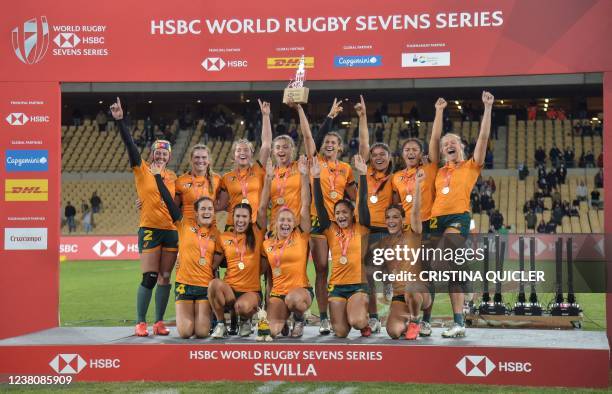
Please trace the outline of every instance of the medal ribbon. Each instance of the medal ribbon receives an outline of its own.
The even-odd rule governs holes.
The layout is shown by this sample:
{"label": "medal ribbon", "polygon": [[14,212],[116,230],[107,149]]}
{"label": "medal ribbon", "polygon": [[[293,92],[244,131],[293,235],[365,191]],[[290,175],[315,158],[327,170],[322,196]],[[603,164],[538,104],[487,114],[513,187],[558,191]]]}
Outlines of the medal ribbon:
{"label": "medal ribbon", "polygon": [[286,167],[286,171],[283,174],[282,180],[281,181],[280,172],[280,168],[278,167],[276,168],[275,169],[275,177],[274,179],[278,181],[279,184],[277,188],[279,197],[283,197],[285,190],[287,181],[288,181],[290,171],[290,167]]}
{"label": "medal ribbon", "polygon": [[[278,244],[280,243],[278,238],[276,238],[273,247],[273,252],[275,264],[275,267],[278,268],[280,267],[281,259],[283,253],[291,237],[291,233],[283,242],[282,246],[279,249]],[[277,250],[278,248],[278,252],[277,254]]]}
{"label": "medal ribbon", "polygon": [[354,235],[354,226],[351,226],[351,230],[347,233],[341,228],[340,227],[341,237],[339,237],[339,241],[341,249],[342,256],[346,256],[349,244]]}
{"label": "medal ribbon", "polygon": [[[376,171],[373,171],[368,178],[368,186],[370,185],[370,181],[369,183],[370,178],[374,179],[375,183],[374,184],[373,193],[369,194],[372,196],[377,194],[381,186],[389,177],[389,175],[388,175],[383,178],[379,180],[376,177]],[[372,188],[368,187],[368,191]]]}
{"label": "medal ribbon", "polygon": [[462,163],[457,164],[459,165],[453,165],[452,168],[449,164],[451,163],[447,163],[444,167],[445,171],[445,186],[443,187],[449,187],[450,185],[451,177],[454,171],[459,168],[459,167]]}
{"label": "medal ribbon", "polygon": [[338,173],[338,162],[336,159],[334,162],[334,167],[332,168],[329,161],[326,158],[325,161],[327,164],[329,174],[330,192],[332,192],[336,190],[336,180]]}
{"label": "medal ribbon", "polygon": [[246,172],[244,176],[242,175],[242,171],[239,169],[237,169],[237,178],[240,182],[243,199],[247,199],[248,181],[249,176],[251,175],[252,167],[250,167]]}
{"label": "medal ribbon", "polygon": [[405,176],[404,174],[406,181],[405,186],[405,190],[407,195],[412,195],[414,190],[416,174],[416,171],[414,172],[410,175],[408,175],[408,168],[406,168],[405,171]]}
{"label": "medal ribbon", "polygon": [[[201,258],[205,258],[209,241],[210,241],[210,237],[203,233],[198,230],[199,231],[195,234],[197,239],[200,250],[200,256]],[[202,243],[202,239],[204,239],[204,243]]]}
{"label": "medal ribbon", "polygon": [[233,234],[233,239],[235,247],[236,253],[239,257],[239,262],[244,262],[244,256],[246,249],[246,238],[245,241],[245,246],[244,244],[242,248],[240,248],[239,241],[237,237],[235,231]]}

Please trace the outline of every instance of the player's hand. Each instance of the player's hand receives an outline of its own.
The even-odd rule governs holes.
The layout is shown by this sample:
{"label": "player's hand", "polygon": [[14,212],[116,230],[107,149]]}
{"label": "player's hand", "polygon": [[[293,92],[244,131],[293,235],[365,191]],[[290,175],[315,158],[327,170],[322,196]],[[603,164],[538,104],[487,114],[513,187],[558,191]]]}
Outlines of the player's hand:
{"label": "player's hand", "polygon": [[270,116],[270,103],[265,101],[262,102],[259,98],[258,101],[262,115],[263,116]]}
{"label": "player's hand", "polygon": [[355,155],[354,158],[354,165],[359,175],[366,175],[367,173],[367,165],[365,161],[361,155]]}
{"label": "player's hand", "polygon": [[150,166],[150,170],[153,175],[160,175],[162,171],[162,167],[157,165],[156,163],[152,163]]}
{"label": "player's hand", "polygon": [[416,178],[415,181],[417,185],[419,185],[424,181],[425,177],[425,173],[423,169],[419,169],[416,174]]}
{"label": "player's hand", "polygon": [[266,164],[266,176],[269,180],[273,179],[275,174],[274,171],[274,167],[272,163],[272,160],[268,160]]}
{"label": "player's hand", "polygon": [[343,111],[343,107],[341,106],[342,102],[337,100],[335,97],[331,108],[329,113],[328,116],[329,117],[333,119],[341,112]]}
{"label": "player's hand", "polygon": [[435,109],[438,110],[442,110],[447,107],[447,103],[444,98],[438,98],[435,104]]}
{"label": "player's hand", "polygon": [[121,120],[123,117],[123,111],[121,105],[121,103],[119,97],[117,97],[117,101],[110,106],[110,110],[112,115],[115,120]]}
{"label": "player's hand", "polygon": [[360,118],[366,116],[366,107],[363,95],[360,95],[360,102],[355,105],[355,107],[354,107],[357,113]]}
{"label": "player's hand", "polygon": [[482,96],[482,100],[485,106],[486,107],[490,107],[492,106],[494,101],[494,97],[491,93],[487,91],[483,91]]}
{"label": "player's hand", "polygon": [[301,105],[297,103],[295,103],[291,97],[288,97],[286,105],[291,108],[294,109],[299,110],[301,107]]}
{"label": "player's hand", "polygon": [[310,164],[310,172],[314,179],[315,178],[320,178],[321,169],[319,164],[319,160],[315,157],[314,157]]}
{"label": "player's hand", "polygon": [[136,201],[136,206],[137,210],[141,210],[143,204],[141,200],[137,198]]}
{"label": "player's hand", "polygon": [[302,155],[299,159],[298,164],[298,169],[301,175],[308,175],[309,171],[309,167],[308,158],[306,155]]}

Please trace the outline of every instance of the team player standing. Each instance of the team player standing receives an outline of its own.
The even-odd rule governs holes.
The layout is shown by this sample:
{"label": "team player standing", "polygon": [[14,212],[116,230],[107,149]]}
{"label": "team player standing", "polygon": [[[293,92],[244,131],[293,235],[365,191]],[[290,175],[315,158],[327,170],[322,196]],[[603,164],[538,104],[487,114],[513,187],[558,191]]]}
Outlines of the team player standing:
{"label": "team player standing", "polygon": [[[299,104],[289,103],[297,112],[306,155],[296,160],[294,139],[285,134],[272,139],[269,103],[259,101],[262,117],[262,143],[257,161],[253,145],[249,140],[238,140],[232,146],[235,169],[222,176],[212,172],[210,152],[206,145],[196,144],[190,152],[192,170],[178,177],[166,167],[171,155],[170,142],[159,140],[154,142],[149,163],[143,160],[122,120],[123,113],[119,99],[110,108],[128,152],[141,204],[139,238],[143,277],[137,293],[137,336],[148,336],[146,314],[153,290],[157,284],[154,335],[169,335],[162,320],[170,293],[170,276],[178,256],[175,289],[178,333],[183,339],[191,336],[221,338],[226,336],[225,312],[231,311],[240,317],[240,336],[251,335],[251,318],[262,305],[266,308],[272,336],[287,335],[302,337],[305,314],[316,296],[321,316],[320,333],[345,337],[353,327],[364,336],[379,332],[381,327],[376,308],[376,293],[365,254],[376,245],[419,245],[422,237],[438,234],[468,234],[470,225],[470,193],[482,169],[489,137],[493,95],[483,91],[484,112],[474,156],[466,161],[460,136],[450,133],[441,137],[444,100],[439,98],[427,155],[422,141],[412,138],[403,143],[401,151],[404,167],[394,174],[390,148],[382,142],[370,145],[365,101],[362,96],[355,107],[359,120],[359,154],[355,156],[354,166],[359,176],[358,188],[350,165],[339,160],[343,146],[341,135],[330,131],[333,119],[344,109],[336,99],[317,134],[313,137],[304,109]],[[432,334],[429,322],[434,296],[430,283],[392,283],[393,299],[386,329],[390,337],[412,339]],[[454,325],[442,333],[445,338],[465,336],[462,310],[466,283],[449,283]],[[306,275],[307,260],[312,252],[316,275],[314,293]],[[216,230],[215,213],[224,210],[229,213],[224,233]],[[384,269],[392,272],[402,267],[399,262],[386,262]],[[290,329],[286,323],[291,315],[294,326]],[[411,269],[422,269],[421,261]],[[217,325],[210,328],[214,316]]]}

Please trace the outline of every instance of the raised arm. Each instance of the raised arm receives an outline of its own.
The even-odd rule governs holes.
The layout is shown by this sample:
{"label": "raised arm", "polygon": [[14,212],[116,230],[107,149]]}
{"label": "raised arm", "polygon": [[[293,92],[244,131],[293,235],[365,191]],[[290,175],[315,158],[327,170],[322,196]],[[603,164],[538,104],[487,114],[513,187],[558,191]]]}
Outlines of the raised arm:
{"label": "raised arm", "polygon": [[331,222],[324,204],[323,195],[320,180],[320,174],[321,170],[317,159],[313,158],[311,165],[310,172],[313,177],[313,196],[321,230],[327,229],[331,224]]}
{"label": "raised arm", "polygon": [[261,229],[265,229],[267,226],[267,212],[270,199],[271,188],[272,180],[274,177],[274,169],[271,161],[269,160],[266,164],[266,173],[260,199],[260,202],[257,213],[257,224]]}
{"label": "raised arm", "polygon": [[[311,228],[310,211],[311,201],[310,184],[309,167],[308,158],[305,156],[301,156],[298,163],[298,168],[301,175],[301,197],[300,224],[300,228],[305,232],[310,232]],[[312,160],[317,160],[317,158],[312,158]]]}
{"label": "raised arm", "polygon": [[310,127],[309,122],[302,106],[297,103],[296,108],[298,113],[301,133],[304,140],[305,149],[307,154],[308,158],[312,158],[316,152],[316,148],[315,144]]}
{"label": "raised arm", "polygon": [[270,157],[271,152],[272,136],[272,129],[270,117],[270,104],[267,102],[263,102],[258,99],[258,101],[262,115],[262,144],[260,148],[259,155],[259,160],[261,164],[265,167]]}
{"label": "raised arm", "polygon": [[421,169],[416,173],[415,188],[415,193],[414,198],[411,209],[410,222],[411,229],[416,233],[422,233],[421,208],[421,185],[425,178],[425,172]]}
{"label": "raised arm", "polygon": [[484,106],[484,110],[480,130],[473,157],[475,162],[479,165],[483,165],[485,160],[487,147],[490,133],[491,121],[491,113],[494,100],[494,96],[490,93],[484,90],[482,94],[482,99]]}
{"label": "raised arm", "polygon": [[132,138],[128,129],[123,120],[123,112],[120,100],[117,96],[117,101],[111,105],[110,110],[113,117],[117,122],[119,129],[121,137],[127,149],[131,167],[137,167],[141,165],[142,160],[139,151]]}
{"label": "raised arm", "polygon": [[447,106],[447,102],[442,98],[438,98],[435,104],[435,116],[432,128],[432,132],[429,143],[428,157],[430,162],[437,164],[439,161],[440,152],[439,149],[439,145],[443,127],[443,118],[444,110]]}
{"label": "raised arm", "polygon": [[359,195],[358,202],[359,223],[362,225],[367,227],[370,226],[370,214],[367,203],[368,199],[367,167],[365,160],[359,155],[354,156],[354,163],[356,170],[359,175],[359,185],[358,189]]}
{"label": "raised arm", "polygon": [[170,193],[165,185],[161,176],[161,168],[153,164],[151,166],[151,171],[154,175],[158,189],[162,198],[168,209],[174,223],[182,219],[182,214],[180,209],[174,202],[172,197]]}
{"label": "raised arm", "polygon": [[329,113],[326,117],[324,121],[321,125],[316,134],[312,135],[315,141],[315,146],[318,152],[320,151],[326,134],[331,130],[334,118],[340,113],[343,109],[341,105],[342,102],[335,98]]}
{"label": "raised arm", "polygon": [[360,103],[355,105],[355,109],[359,118],[359,153],[366,163],[369,158],[369,134],[365,102],[363,96],[364,95],[360,95]]}

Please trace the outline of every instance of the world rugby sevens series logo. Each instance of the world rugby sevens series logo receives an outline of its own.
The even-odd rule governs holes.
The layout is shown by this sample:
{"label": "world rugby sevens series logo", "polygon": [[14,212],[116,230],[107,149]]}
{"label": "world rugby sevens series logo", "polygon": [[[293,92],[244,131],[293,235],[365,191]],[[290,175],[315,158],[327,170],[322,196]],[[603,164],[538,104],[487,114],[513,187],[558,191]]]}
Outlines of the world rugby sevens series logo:
{"label": "world rugby sevens series logo", "polygon": [[41,61],[47,51],[49,43],[49,28],[46,16],[42,16],[39,18],[33,18],[25,21],[21,30],[19,26],[12,30],[12,45],[18,59],[25,64],[35,64]]}

